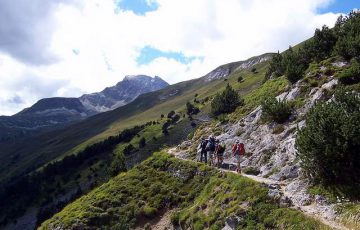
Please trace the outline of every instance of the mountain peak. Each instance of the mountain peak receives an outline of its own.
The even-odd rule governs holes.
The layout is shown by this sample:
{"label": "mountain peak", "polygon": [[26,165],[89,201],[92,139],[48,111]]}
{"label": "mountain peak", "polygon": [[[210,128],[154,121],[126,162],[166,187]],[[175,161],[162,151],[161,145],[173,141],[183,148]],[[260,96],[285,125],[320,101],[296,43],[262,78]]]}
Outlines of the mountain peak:
{"label": "mountain peak", "polygon": [[150,92],[158,90],[168,86],[169,84],[158,76],[152,77],[145,75],[126,75],[123,80],[119,82],[114,86],[105,88],[104,90],[98,93],[86,94],[80,97],[80,100],[85,107],[91,110],[98,112],[103,112],[115,109],[128,103],[136,99],[139,95]]}

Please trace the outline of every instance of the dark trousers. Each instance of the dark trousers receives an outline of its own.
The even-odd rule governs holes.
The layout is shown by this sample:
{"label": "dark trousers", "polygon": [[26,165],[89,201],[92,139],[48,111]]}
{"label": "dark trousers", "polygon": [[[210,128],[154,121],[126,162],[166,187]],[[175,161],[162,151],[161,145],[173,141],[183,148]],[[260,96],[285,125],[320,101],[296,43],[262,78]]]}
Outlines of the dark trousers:
{"label": "dark trousers", "polygon": [[203,158],[204,158],[204,162],[207,163],[207,152],[205,151],[201,151],[200,162],[203,162]]}

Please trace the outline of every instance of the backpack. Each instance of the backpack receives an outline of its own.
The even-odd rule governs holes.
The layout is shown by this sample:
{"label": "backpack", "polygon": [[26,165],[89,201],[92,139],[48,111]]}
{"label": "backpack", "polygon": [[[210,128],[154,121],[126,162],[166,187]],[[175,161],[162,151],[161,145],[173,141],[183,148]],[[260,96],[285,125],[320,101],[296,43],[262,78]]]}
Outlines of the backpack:
{"label": "backpack", "polygon": [[243,143],[238,143],[240,144],[236,144],[233,146],[233,150],[234,154],[244,155],[245,153],[245,148]]}
{"label": "backpack", "polygon": [[238,150],[240,154],[240,155],[244,155],[245,153],[245,148],[243,143],[240,143],[238,146]]}
{"label": "backpack", "polygon": [[225,151],[226,148],[225,145],[223,145],[219,144],[217,148],[217,152],[220,153],[226,152]]}
{"label": "backpack", "polygon": [[215,140],[211,140],[211,138],[208,142],[207,146],[207,150],[211,151],[215,151]]}
{"label": "backpack", "polygon": [[202,150],[206,150],[207,144],[208,144],[208,140],[203,140],[201,143],[201,148]]}

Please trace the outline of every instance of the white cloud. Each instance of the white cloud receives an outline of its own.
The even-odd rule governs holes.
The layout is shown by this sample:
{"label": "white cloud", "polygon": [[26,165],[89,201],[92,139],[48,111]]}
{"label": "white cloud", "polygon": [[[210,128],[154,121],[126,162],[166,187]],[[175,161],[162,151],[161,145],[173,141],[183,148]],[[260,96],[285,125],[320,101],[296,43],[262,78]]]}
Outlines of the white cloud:
{"label": "white cloud", "polygon": [[[142,16],[137,15],[129,11],[116,11],[114,0],[76,0],[77,4],[60,4],[52,13],[53,29],[42,31],[37,28],[32,31],[34,37],[43,33],[50,33],[44,43],[49,51],[58,58],[58,62],[40,66],[29,65],[11,57],[9,53],[0,53],[0,114],[11,114],[20,110],[25,106],[29,106],[42,97],[61,96],[79,96],[83,93],[99,91],[121,80],[126,74],[140,74],[157,75],[172,83],[202,76],[219,65],[229,62],[245,59],[252,56],[284,49],[312,36],[315,28],[325,24],[332,26],[338,16],[332,13],[317,15],[317,8],[329,4],[332,0],[172,0],[158,0],[159,8]],[[145,65],[137,66],[136,59],[142,47],[148,45],[164,51],[182,52],[187,56],[203,56],[202,60],[196,59],[190,63],[184,64],[168,58],[158,58]]]}

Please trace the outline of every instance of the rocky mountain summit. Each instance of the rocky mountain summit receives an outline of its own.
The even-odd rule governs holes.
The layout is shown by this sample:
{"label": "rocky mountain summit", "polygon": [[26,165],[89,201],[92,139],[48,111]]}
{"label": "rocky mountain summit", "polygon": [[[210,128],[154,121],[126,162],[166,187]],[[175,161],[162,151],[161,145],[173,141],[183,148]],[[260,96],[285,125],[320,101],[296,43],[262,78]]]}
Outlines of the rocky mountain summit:
{"label": "rocky mountain summit", "polygon": [[169,84],[159,77],[155,76],[154,78],[144,75],[128,75],[122,81],[118,83],[114,86],[105,88],[104,90],[98,93],[86,94],[80,97],[79,99],[83,106],[88,109],[95,112],[103,112],[115,109],[126,104],[130,103],[140,95],[146,93],[159,90],[168,86]]}
{"label": "rocky mountain summit", "polygon": [[58,97],[41,99],[32,106],[12,116],[0,116],[0,126],[2,131],[0,134],[0,140],[6,140],[27,135],[41,130],[45,130],[82,120],[90,116],[103,112],[112,110],[129,103],[136,99],[139,95],[161,89],[167,87],[169,84],[157,76],[153,77],[142,75],[127,76],[121,81],[114,86],[105,88],[102,92],[86,94],[78,98],[66,98]]}

